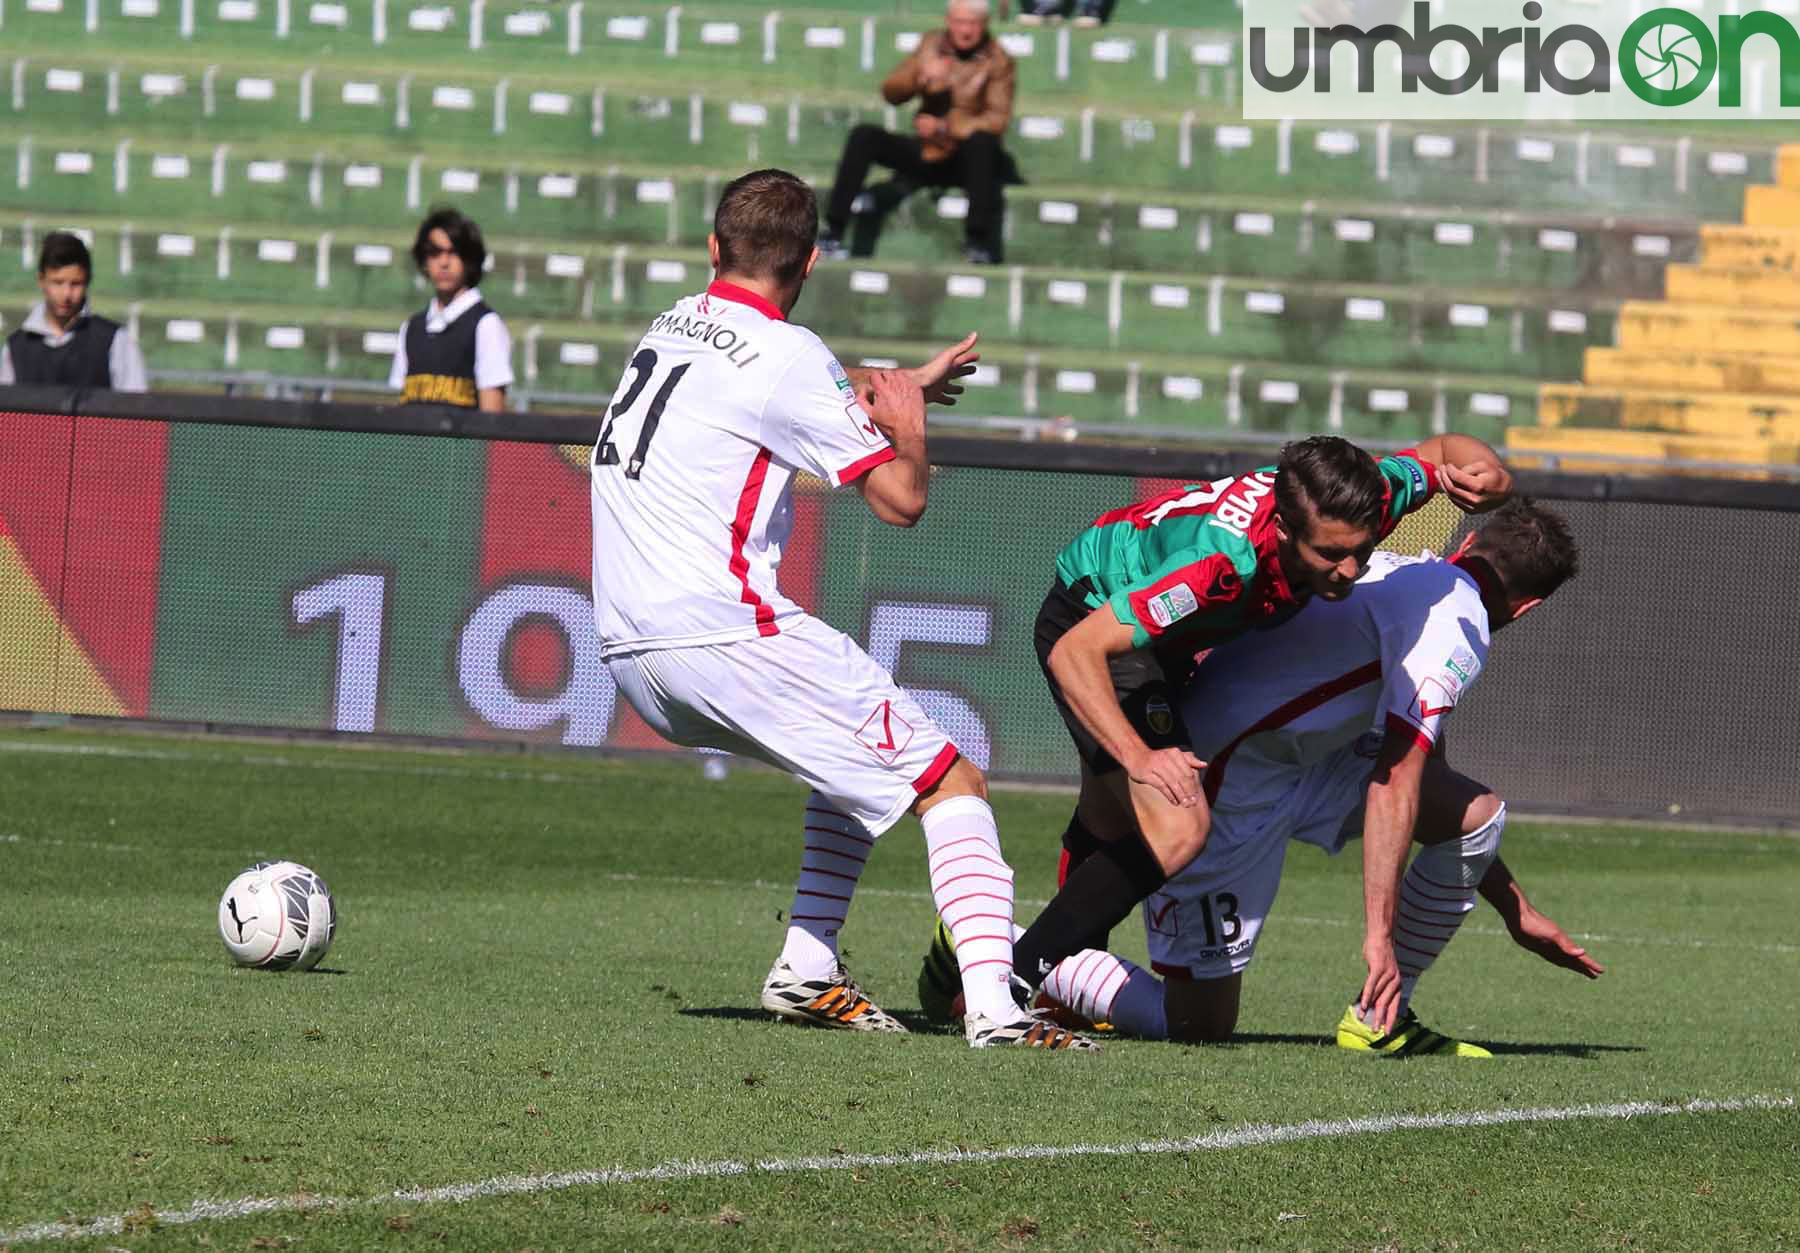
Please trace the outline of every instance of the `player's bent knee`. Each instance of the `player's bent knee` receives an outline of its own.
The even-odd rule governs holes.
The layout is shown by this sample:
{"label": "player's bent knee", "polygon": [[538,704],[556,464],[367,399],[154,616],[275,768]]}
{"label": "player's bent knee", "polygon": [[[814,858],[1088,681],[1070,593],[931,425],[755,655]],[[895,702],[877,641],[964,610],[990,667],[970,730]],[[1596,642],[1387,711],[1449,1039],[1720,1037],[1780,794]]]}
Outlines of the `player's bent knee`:
{"label": "player's bent knee", "polygon": [[1240,974],[1217,979],[1195,980],[1172,979],[1165,986],[1165,1007],[1169,1037],[1172,1041],[1191,1044],[1215,1044],[1228,1042],[1234,1032],[1239,1017],[1241,978]]}
{"label": "player's bent knee", "polygon": [[1189,864],[1204,848],[1210,829],[1210,813],[1206,808],[1180,809],[1169,806],[1154,812],[1154,817],[1139,811],[1140,829],[1166,874],[1173,875]]}
{"label": "player's bent knee", "polygon": [[1474,832],[1490,824],[1504,808],[1504,800],[1494,791],[1484,791],[1470,803],[1464,822],[1465,834]]}
{"label": "player's bent knee", "polygon": [[913,808],[915,813],[921,814],[939,802],[960,796],[972,796],[985,800],[988,796],[987,780],[984,772],[966,757],[959,755],[935,784],[919,796]]}

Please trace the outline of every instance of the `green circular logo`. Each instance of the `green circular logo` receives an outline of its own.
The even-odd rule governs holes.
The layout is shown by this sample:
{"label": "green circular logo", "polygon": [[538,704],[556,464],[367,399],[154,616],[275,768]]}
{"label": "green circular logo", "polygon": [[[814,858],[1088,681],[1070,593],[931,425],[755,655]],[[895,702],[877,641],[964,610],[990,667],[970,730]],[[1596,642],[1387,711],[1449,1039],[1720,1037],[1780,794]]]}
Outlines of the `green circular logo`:
{"label": "green circular logo", "polygon": [[1711,32],[1700,18],[1680,8],[1658,8],[1641,15],[1626,28],[1618,55],[1620,75],[1636,96],[1660,107],[1676,107],[1693,101],[1711,85],[1718,65],[1718,50]]}

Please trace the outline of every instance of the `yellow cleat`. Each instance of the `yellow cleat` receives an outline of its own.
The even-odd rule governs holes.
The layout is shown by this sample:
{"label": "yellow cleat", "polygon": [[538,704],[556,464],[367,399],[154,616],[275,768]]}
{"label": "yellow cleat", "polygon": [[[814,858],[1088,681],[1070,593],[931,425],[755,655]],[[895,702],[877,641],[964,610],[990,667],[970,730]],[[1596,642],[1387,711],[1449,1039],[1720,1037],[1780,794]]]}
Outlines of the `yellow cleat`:
{"label": "yellow cleat", "polygon": [[1348,1007],[1336,1027],[1336,1042],[1338,1047],[1354,1051],[1368,1051],[1394,1057],[1405,1057],[1429,1055],[1474,1058],[1491,1058],[1493,1053],[1477,1045],[1452,1039],[1424,1026],[1409,1007],[1392,1031],[1379,1036],[1360,1019],[1354,1004]]}

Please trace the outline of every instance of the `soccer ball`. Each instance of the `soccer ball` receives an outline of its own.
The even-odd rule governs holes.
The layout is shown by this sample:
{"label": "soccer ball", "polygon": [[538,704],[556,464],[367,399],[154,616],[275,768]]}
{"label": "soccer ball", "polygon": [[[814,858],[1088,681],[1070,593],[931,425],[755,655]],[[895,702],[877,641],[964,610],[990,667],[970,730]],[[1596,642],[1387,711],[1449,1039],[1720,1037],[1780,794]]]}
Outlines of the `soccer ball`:
{"label": "soccer ball", "polygon": [[324,882],[310,869],[293,861],[259,862],[234,878],[221,899],[218,910],[219,933],[228,952],[239,965],[270,970],[311,969],[323,958],[335,934],[337,919],[335,902]]}

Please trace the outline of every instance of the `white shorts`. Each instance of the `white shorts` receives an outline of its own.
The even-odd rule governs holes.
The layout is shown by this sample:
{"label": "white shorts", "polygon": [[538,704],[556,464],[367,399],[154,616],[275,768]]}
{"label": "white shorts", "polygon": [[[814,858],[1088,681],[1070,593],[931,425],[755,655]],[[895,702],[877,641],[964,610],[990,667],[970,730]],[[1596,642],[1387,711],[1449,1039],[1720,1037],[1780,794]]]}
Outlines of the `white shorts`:
{"label": "white shorts", "polygon": [[958,750],[912,698],[849,637],[806,615],[782,618],[778,635],[617,655],[605,662],[620,692],[655,731],[676,744],[719,749],[766,762],[800,778],[850,814],[873,835],[881,835],[945,774]]}
{"label": "white shorts", "polygon": [[[1227,790],[1213,810],[1211,832],[1201,854],[1142,905],[1152,969],[1168,978],[1213,980],[1242,972],[1250,964],[1261,929],[1275,901],[1288,844],[1292,839],[1314,844],[1335,855],[1350,840],[1360,836],[1363,804],[1372,759],[1348,745],[1303,771],[1286,770],[1293,782],[1282,805],[1252,810],[1234,810]],[[1234,760],[1234,770],[1249,765]]]}

